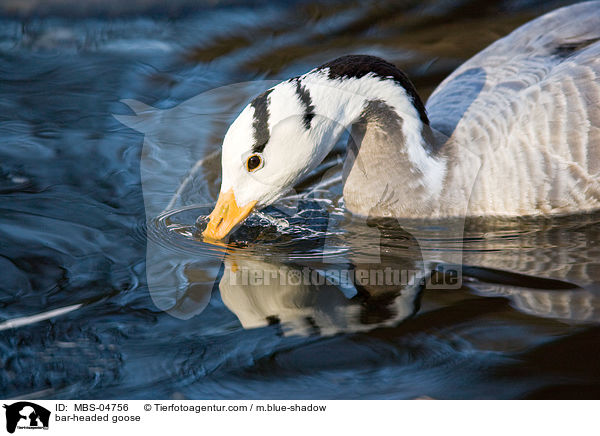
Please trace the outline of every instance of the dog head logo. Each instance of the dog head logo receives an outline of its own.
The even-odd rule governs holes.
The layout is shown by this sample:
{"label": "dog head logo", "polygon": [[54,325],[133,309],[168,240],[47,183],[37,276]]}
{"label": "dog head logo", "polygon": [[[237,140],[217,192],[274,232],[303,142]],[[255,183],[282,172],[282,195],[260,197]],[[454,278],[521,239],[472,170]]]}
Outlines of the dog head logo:
{"label": "dog head logo", "polygon": [[14,433],[16,428],[23,429],[47,429],[49,424],[50,411],[34,403],[23,401],[4,406],[6,415],[6,428],[9,433]]}

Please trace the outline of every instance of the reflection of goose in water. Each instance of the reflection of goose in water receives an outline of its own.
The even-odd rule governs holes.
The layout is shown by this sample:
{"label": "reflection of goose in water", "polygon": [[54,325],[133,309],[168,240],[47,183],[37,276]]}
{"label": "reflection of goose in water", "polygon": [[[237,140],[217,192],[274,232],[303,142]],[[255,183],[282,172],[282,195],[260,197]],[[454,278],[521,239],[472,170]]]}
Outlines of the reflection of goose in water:
{"label": "reflection of goose in water", "polygon": [[[327,270],[327,275],[323,271],[306,267],[267,262],[251,258],[226,258],[224,273],[219,285],[222,301],[238,318],[244,328],[262,327],[272,323],[281,323],[284,333],[305,335],[309,334],[330,335],[342,332],[364,331],[383,326],[393,326],[415,313],[418,306],[418,298],[421,288],[418,282],[403,286],[397,285],[395,291],[389,291],[393,279],[385,286],[385,276],[380,283],[388,290],[378,295],[373,295],[366,292],[359,292],[352,296],[344,293],[352,283],[352,278],[357,271]],[[370,288],[376,288],[377,277],[373,277],[376,281]],[[337,282],[340,277],[345,289]]]}
{"label": "reflection of goose in water", "polygon": [[[506,216],[560,214],[599,209],[600,203],[600,2],[588,2],[559,9],[524,25],[463,64],[436,89],[427,104],[429,115],[411,83],[399,69],[383,60],[369,56],[345,56],[275,86],[253,100],[232,124],[223,141],[221,193],[205,234],[210,239],[224,239],[253,209],[265,207],[282,196],[322,160],[347,128],[353,129],[344,171],[344,197],[346,208],[355,214],[393,217]],[[387,188],[392,195],[382,201]]]}
{"label": "reflection of goose in water", "polygon": [[[600,321],[600,289],[594,288],[593,277],[572,271],[560,280],[545,278],[538,268],[533,268],[526,257],[521,258],[521,264],[513,255],[512,272],[504,268],[503,252],[481,249],[485,244],[476,246],[482,250],[469,250],[467,258],[490,266],[463,266],[463,288],[437,286],[432,295],[419,279],[429,277],[430,268],[434,267],[433,278],[439,283],[444,270],[457,268],[446,264],[430,264],[422,261],[420,253],[421,248],[414,238],[391,220],[369,220],[368,225],[380,234],[378,260],[364,260],[365,238],[373,239],[373,233],[356,233],[350,238],[353,248],[346,264],[319,263],[313,258],[310,264],[277,261],[273,256],[266,257],[238,249],[226,256],[218,287],[223,302],[236,316],[244,328],[256,328],[278,323],[286,334],[301,335],[368,331],[378,327],[392,327],[411,317],[421,317],[420,311],[429,311],[437,298],[471,298],[475,295],[504,298],[519,312],[532,316],[574,323],[596,323]],[[183,277],[187,278],[190,287],[179,298],[173,310],[180,312],[178,317],[185,318],[200,314],[208,305],[213,286],[207,282],[203,264],[190,261],[183,270]],[[573,239],[580,239],[583,234],[593,237],[585,228],[576,228],[565,234],[564,228],[549,228],[537,235],[555,244]],[[385,270],[411,272],[397,281],[386,282]],[[358,271],[364,271],[362,283],[356,279]],[[548,257],[546,267],[552,264],[552,258]]]}
{"label": "reflection of goose in water", "polygon": [[473,292],[486,296],[498,296],[508,298],[513,306],[521,312],[540,317],[572,322],[591,323],[600,323],[600,290],[586,290],[582,289],[558,290],[529,289],[510,286],[493,285],[488,283],[481,284],[472,287]]}
{"label": "reflection of goose in water", "polygon": [[[233,255],[225,259],[223,273],[219,283],[219,289],[223,302],[236,316],[245,329],[264,327],[275,323],[280,324],[285,334],[306,335],[314,334],[326,336],[342,332],[368,331],[380,327],[393,326],[418,313],[421,299],[428,292],[417,278],[419,271],[417,265],[413,266],[413,280],[388,281],[384,274],[385,266],[370,265],[348,271],[328,265],[313,267],[268,261],[256,257]],[[600,291],[596,289],[583,289],[562,281],[540,279],[536,277],[519,275],[489,268],[467,267],[464,272],[465,285],[462,289],[440,290],[448,293],[457,292],[462,295],[466,289],[475,294],[507,298],[518,311],[534,316],[572,322],[595,323],[600,321]],[[191,310],[198,314],[206,307],[206,302],[193,296],[197,289],[190,288],[190,295],[184,295],[181,300],[189,300],[184,304],[178,304],[179,309]],[[361,283],[356,277],[359,271],[364,271],[363,277],[369,277]],[[194,275],[193,268],[187,268],[187,274]],[[194,310],[193,302],[199,305],[200,310]],[[492,282],[502,276],[501,283]]]}
{"label": "reflection of goose in water", "polygon": [[[549,220],[521,221],[495,231],[489,231],[482,237],[481,229],[466,229],[466,237],[462,252],[464,264],[478,266],[464,268],[463,273],[467,277],[477,270],[484,271],[486,267],[501,270],[499,274],[482,278],[486,281],[473,287],[474,292],[483,295],[508,297],[514,306],[521,311],[539,316],[564,320],[600,322],[600,251],[595,248],[600,240],[599,214],[566,217]],[[531,280],[514,277],[501,285],[499,277],[509,278],[515,272],[535,278]],[[544,282],[546,278],[559,279],[558,285]],[[571,284],[571,289],[562,289]]]}
{"label": "reflection of goose in water", "polygon": [[[309,265],[280,262],[235,254],[225,257],[223,274],[219,284],[219,288],[223,302],[238,318],[244,328],[261,327],[277,321],[286,334],[309,334],[330,335],[342,332],[368,331],[378,327],[393,326],[408,318],[417,312],[421,293],[427,275],[417,242],[411,235],[396,226],[393,240],[387,240],[383,237],[386,230],[385,224],[373,219],[366,224],[381,236],[372,247],[377,251],[376,256],[350,254],[348,263],[340,264],[313,262]],[[393,245],[386,246],[387,241]]]}

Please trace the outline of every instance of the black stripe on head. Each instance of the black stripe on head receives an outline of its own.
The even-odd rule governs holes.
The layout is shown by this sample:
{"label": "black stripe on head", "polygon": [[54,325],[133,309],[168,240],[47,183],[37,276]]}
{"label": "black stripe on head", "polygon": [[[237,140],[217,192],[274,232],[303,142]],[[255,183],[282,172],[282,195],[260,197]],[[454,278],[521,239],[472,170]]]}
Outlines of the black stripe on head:
{"label": "black stripe on head", "polygon": [[304,107],[304,112],[303,119],[304,125],[307,130],[311,127],[311,122],[315,114],[314,112],[314,108],[310,94],[306,87],[302,85],[299,78],[294,78],[296,85],[296,93],[299,99]]}
{"label": "black stripe on head", "polygon": [[270,138],[270,135],[268,127],[268,122],[270,114],[269,111],[269,104],[268,97],[273,90],[269,89],[252,100],[251,105],[254,109],[253,120],[254,138],[255,142],[251,150],[256,153],[262,153],[265,147]]}
{"label": "black stripe on head", "polygon": [[424,105],[412,83],[404,73],[394,65],[378,57],[367,55],[349,55],[338,58],[316,68],[318,70],[328,69],[328,79],[361,78],[370,73],[382,79],[392,80],[404,88],[411,99],[415,108],[417,111],[422,122],[428,126],[429,122]]}

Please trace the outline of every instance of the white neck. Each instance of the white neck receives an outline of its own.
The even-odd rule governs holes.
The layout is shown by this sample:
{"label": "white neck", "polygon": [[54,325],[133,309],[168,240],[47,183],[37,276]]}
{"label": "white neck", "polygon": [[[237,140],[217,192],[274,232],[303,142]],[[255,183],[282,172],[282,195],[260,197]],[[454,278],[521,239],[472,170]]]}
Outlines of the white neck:
{"label": "white neck", "polygon": [[[363,150],[363,145],[358,144],[362,156],[367,156],[367,165],[375,166],[373,170],[377,171],[392,162],[401,167],[389,168],[390,171],[403,172],[411,176],[409,184],[413,190],[420,189],[423,193],[423,199],[434,200],[440,196],[446,171],[445,160],[435,153],[437,147],[429,126],[422,121],[420,114],[406,90],[396,82],[368,75],[360,78],[329,79],[327,70],[311,71],[298,79],[311,96],[315,114],[310,133],[315,136],[316,151],[315,158],[320,162],[329,152],[344,132],[359,121],[374,122],[370,132],[375,128],[383,131],[378,142]],[[363,118],[369,117],[368,110],[375,103],[388,109],[392,116],[400,121],[397,125],[399,131],[387,131],[383,123]],[[370,185],[371,192],[377,197],[379,189]],[[385,185],[380,177],[376,177],[380,185]],[[366,202],[365,207],[372,207],[371,202]],[[364,195],[360,195],[361,201],[365,202]],[[387,126],[388,130],[394,130],[392,126]],[[368,189],[356,186],[357,189]]]}

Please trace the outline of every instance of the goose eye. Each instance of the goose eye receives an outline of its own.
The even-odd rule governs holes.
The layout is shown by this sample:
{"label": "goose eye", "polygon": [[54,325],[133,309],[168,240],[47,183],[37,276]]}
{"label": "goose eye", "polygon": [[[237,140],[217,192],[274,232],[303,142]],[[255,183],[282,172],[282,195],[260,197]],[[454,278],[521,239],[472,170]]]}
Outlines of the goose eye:
{"label": "goose eye", "polygon": [[262,164],[262,159],[259,155],[255,154],[248,157],[246,164],[247,170],[250,172],[254,171],[259,168]]}

